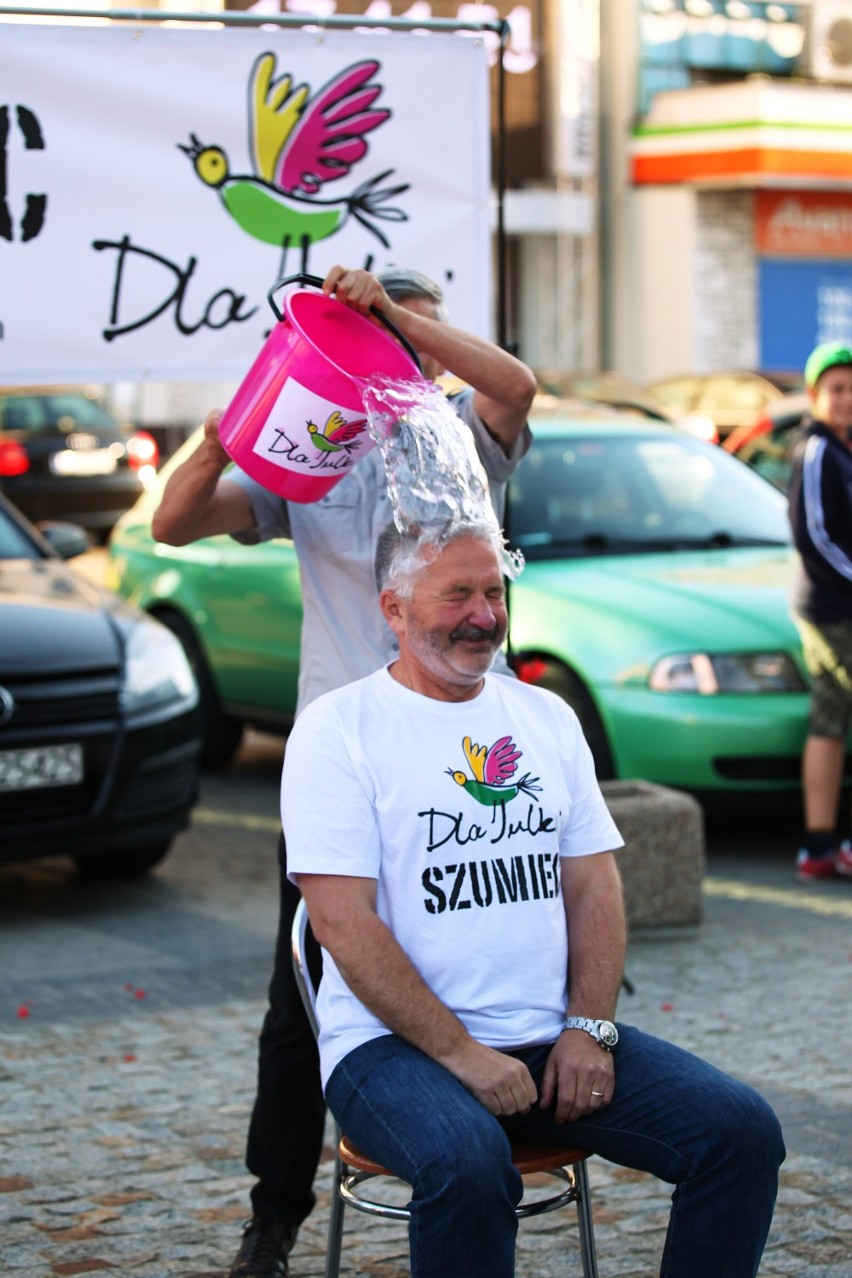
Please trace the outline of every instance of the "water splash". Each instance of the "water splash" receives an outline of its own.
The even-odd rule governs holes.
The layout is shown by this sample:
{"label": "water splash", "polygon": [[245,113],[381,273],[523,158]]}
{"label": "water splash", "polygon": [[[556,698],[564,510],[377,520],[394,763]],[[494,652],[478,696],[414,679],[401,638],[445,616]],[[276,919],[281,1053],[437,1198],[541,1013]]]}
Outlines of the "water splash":
{"label": "water splash", "polygon": [[[460,526],[490,524],[499,533],[499,524],[490,499],[487,477],[477,454],[472,434],[440,388],[431,382],[375,378],[364,387],[363,396],[370,435],[382,454],[396,527],[403,532],[416,532],[431,541],[439,543],[458,532]],[[502,548],[504,574],[514,580],[524,568],[523,553]]]}

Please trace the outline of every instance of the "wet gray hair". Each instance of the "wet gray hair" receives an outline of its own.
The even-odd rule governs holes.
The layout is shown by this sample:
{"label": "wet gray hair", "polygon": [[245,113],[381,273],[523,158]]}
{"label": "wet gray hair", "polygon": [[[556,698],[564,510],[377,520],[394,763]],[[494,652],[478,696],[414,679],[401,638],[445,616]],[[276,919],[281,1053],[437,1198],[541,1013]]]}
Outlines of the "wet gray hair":
{"label": "wet gray hair", "polygon": [[412,297],[422,298],[433,303],[436,308],[436,318],[444,322],[448,319],[442,288],[438,284],[421,272],[407,268],[391,268],[378,274],[378,279],[390,299],[399,304]]}
{"label": "wet gray hair", "polygon": [[460,521],[440,529],[408,529],[401,532],[393,521],[384,527],[378,538],[375,559],[375,574],[378,591],[388,589],[405,598],[410,598],[413,593],[414,579],[427,566],[429,549],[433,547],[437,553],[458,540],[466,537],[488,542],[492,547],[502,570],[504,542],[502,533],[496,523],[485,517],[480,520]]}

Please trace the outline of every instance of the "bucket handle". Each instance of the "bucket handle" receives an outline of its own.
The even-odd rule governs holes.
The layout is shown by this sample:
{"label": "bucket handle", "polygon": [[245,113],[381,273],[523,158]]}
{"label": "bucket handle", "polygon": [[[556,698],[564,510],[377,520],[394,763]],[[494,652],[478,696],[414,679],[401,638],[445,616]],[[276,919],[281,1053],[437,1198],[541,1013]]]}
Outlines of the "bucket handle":
{"label": "bucket handle", "polygon": [[[321,278],[307,274],[298,274],[277,280],[268,291],[267,295],[269,303],[279,322],[284,320],[283,313],[275,302],[273,295],[282,287],[295,283],[313,286],[321,290],[324,282]],[[388,330],[406,351],[419,371],[422,375],[422,366],[418,355],[413,346],[397,327],[385,314],[380,308],[373,306],[370,311]]]}

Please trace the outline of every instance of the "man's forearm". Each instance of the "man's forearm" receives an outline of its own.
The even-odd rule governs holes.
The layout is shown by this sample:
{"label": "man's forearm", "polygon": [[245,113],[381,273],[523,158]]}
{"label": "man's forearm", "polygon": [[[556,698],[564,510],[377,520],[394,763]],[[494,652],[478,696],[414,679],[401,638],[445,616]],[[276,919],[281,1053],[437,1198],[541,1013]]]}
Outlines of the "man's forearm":
{"label": "man's forearm", "polygon": [[486,396],[522,414],[526,414],[536,390],[535,379],[528,367],[515,357],[494,344],[444,322],[433,320],[397,305],[393,307],[392,321],[417,348],[441,363],[446,369]]}
{"label": "man's forearm", "polygon": [[492,343],[423,313],[422,308],[391,300],[377,278],[366,271],[335,266],[331,268],[323,284],[324,291],[367,316],[374,306],[379,308],[420,354],[440,371],[447,370],[474,388],[474,408],[488,431],[500,444],[507,456],[511,457],[516,442],[523,430],[536,389],[535,375],[524,363]]}
{"label": "man's forearm", "polygon": [[152,520],[152,533],[156,540],[175,545],[185,545],[202,535],[199,531],[213,500],[224,465],[204,441],[190,458],[172,474],[163,492],[161,503]]}
{"label": "man's forearm", "polygon": [[220,484],[221,476],[230,459],[219,439],[218,430],[221,414],[215,409],[206,418],[202,442],[182,465],[174,471],[165,487],[160,505],[152,520],[152,535],[157,540],[177,547],[214,534],[243,532],[254,525],[254,515],[249,497],[239,485],[231,483]]}
{"label": "man's forearm", "polygon": [[569,1006],[571,1014],[609,1020],[614,1017],[623,974],[626,949],[626,926],[620,881],[614,857],[608,852],[594,858],[602,871],[581,890],[569,891],[566,898],[569,938]]}

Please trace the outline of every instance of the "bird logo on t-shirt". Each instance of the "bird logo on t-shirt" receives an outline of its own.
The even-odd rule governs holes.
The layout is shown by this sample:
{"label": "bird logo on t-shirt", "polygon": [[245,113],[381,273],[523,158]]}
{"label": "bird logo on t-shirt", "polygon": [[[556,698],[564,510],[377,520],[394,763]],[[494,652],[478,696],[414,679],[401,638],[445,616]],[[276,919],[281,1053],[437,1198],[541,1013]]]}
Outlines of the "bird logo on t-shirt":
{"label": "bird logo on t-shirt", "polygon": [[517,760],[523,756],[509,734],[500,738],[490,747],[474,744],[469,735],[463,739],[463,749],[473,776],[469,777],[464,771],[447,768],[447,774],[480,804],[494,807],[512,800],[520,793],[530,795],[542,789],[537,783],[538,777],[531,778],[528,772],[516,782],[509,783],[517,770]]}

